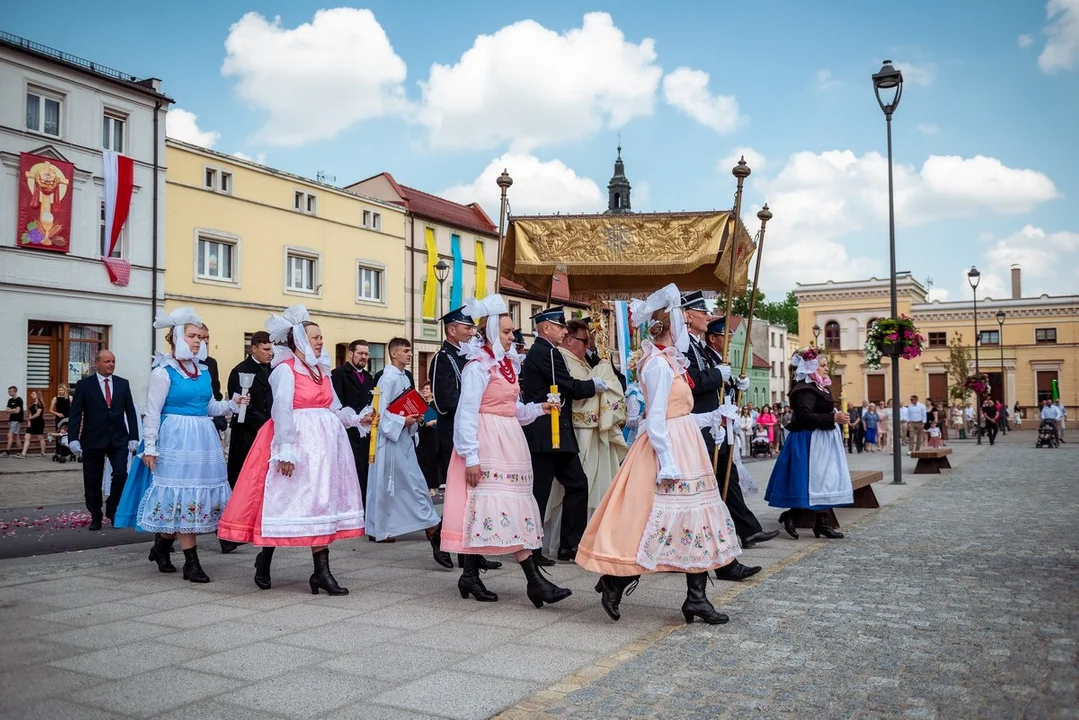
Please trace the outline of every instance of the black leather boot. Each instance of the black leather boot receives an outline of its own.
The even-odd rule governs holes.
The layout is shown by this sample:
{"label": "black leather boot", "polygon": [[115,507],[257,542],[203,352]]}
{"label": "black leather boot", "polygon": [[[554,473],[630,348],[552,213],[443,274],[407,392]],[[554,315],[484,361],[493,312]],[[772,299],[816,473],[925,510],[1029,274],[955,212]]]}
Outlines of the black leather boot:
{"label": "black leather boot", "polygon": [[693,623],[695,619],[699,618],[708,624],[714,625],[727,623],[730,619],[726,614],[716,611],[706,596],[706,588],[708,580],[708,573],[687,573],[687,597],[682,607],[682,612],[687,623]]}
{"label": "black leather boot", "polygon": [[716,579],[740,582],[758,573],[762,570],[762,566],[746,566],[735,559],[725,566],[715,570]]}
{"label": "black leather boot", "polygon": [[[475,555],[479,563],[479,568],[482,570],[493,570],[502,568],[502,562],[488,559],[481,555]],[[464,568],[466,555],[458,552],[457,557],[457,567]]]}
{"label": "black leather boot", "polygon": [[448,552],[441,550],[441,522],[435,529],[433,533],[428,536],[429,541],[431,545],[435,562],[442,567],[449,569],[453,569],[454,565],[452,557]]}
{"label": "black leather boot", "polygon": [[173,573],[177,571],[171,560],[170,554],[172,552],[174,540],[164,539],[160,533],[156,533],[154,544],[150,550],[148,559],[157,563],[159,571],[163,573]]}
{"label": "black leather boot", "polygon": [[196,583],[209,583],[210,579],[203,570],[200,564],[197,551],[197,547],[183,550],[185,558],[185,563],[182,570],[182,575],[183,579]]}
{"label": "black leather boot", "polygon": [[244,543],[238,543],[218,538],[221,549],[222,554],[227,554],[232,552],[242,545]]}
{"label": "black leather boot", "polygon": [[256,570],[254,580],[256,586],[263,590],[270,589],[271,583],[270,568],[275,547],[263,547],[255,558],[254,566]]}
{"label": "black leather boot", "polygon": [[624,595],[629,596],[637,586],[640,576],[620,576],[602,575],[595,587],[596,592],[601,593],[601,605],[612,620],[618,621],[620,617],[620,603]]}
{"label": "black leather boot", "polygon": [[796,509],[790,509],[783,512],[779,517],[779,521],[783,526],[784,530],[794,539],[798,539],[799,537],[796,527]]}
{"label": "black leather boot", "polygon": [[462,598],[467,599],[471,594],[478,602],[494,602],[498,600],[498,595],[486,589],[479,576],[482,557],[477,555],[467,555],[463,556],[463,572],[458,582],[458,588]]}
{"label": "black leather boot", "polygon": [[349,594],[349,590],[338,585],[329,568],[329,554],[327,548],[313,553],[314,572],[310,578],[309,583],[312,594],[317,595],[320,589],[326,590],[327,594],[332,596]]}
{"label": "black leather boot", "polygon": [[552,567],[557,564],[554,560],[545,556],[539,548],[532,551],[536,564],[541,567]]}
{"label": "black leather boot", "polygon": [[817,512],[815,518],[815,523],[813,529],[814,536],[819,539],[822,535],[829,539],[842,539],[844,534],[831,528],[825,521],[826,513],[822,512]]}
{"label": "black leather boot", "polygon": [[571,589],[558,587],[544,577],[536,561],[535,557],[531,556],[520,562],[522,568],[527,579],[527,596],[536,608],[541,608],[544,603],[554,604],[572,595]]}

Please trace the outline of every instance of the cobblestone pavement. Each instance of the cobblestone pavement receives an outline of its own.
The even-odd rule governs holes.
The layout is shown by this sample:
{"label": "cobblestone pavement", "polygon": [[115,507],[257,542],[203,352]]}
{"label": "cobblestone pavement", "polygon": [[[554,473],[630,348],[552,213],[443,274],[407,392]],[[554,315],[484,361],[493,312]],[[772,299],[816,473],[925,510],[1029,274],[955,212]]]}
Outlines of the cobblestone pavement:
{"label": "cobblestone pavement", "polygon": [[1034,450],[1019,433],[852,529],[845,540],[832,542],[741,593],[723,608],[733,616],[729,625],[706,629],[699,625],[681,628],[543,712],[515,712],[505,716],[561,718],[747,718],[794,717],[847,718],[1078,718],[1079,558],[1076,525],[1079,447],[1068,445],[1056,450]]}

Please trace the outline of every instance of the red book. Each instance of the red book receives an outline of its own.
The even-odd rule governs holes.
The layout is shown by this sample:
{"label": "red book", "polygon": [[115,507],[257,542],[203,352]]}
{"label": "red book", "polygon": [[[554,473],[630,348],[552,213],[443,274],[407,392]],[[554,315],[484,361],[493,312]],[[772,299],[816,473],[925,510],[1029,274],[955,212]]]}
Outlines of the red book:
{"label": "red book", "polygon": [[428,408],[427,404],[422,395],[413,389],[409,389],[395,400],[386,408],[385,412],[392,414],[403,416],[412,415],[418,415],[423,416],[426,412]]}

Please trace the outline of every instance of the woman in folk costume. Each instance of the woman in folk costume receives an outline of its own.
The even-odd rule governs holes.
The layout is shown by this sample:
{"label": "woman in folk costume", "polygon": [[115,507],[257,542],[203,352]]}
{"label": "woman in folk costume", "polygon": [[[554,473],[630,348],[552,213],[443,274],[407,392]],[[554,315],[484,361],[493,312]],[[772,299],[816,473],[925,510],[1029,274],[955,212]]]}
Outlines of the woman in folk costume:
{"label": "woman in folk costume", "polygon": [[114,527],[135,527],[140,531],[157,533],[148,559],[157,563],[160,573],[176,572],[170,556],[176,537],[184,553],[183,579],[198,583],[210,582],[198,560],[196,535],[215,532],[230,494],[221,439],[210,417],[237,411],[250,400],[236,396],[236,401],[214,401],[209,372],[201,362],[207,355],[206,344],[200,340],[201,318],[190,308],[180,308],[167,315],[160,311],[154,325],[155,329],[167,329],[166,340],[172,351],[156,357],[148,384],[140,462],[132,465],[115,516]]}
{"label": "woman in folk costume", "polygon": [[520,403],[518,377],[521,359],[513,345],[513,325],[505,300],[499,295],[490,295],[481,300],[471,299],[463,308],[467,317],[486,318],[480,334],[462,347],[461,353],[468,361],[461,374],[461,394],[454,420],[454,449],[448,470],[442,536],[442,550],[464,555],[464,569],[458,585],[462,598],[472,597],[481,602],[495,602],[498,595],[487,590],[479,576],[483,555],[513,554],[527,577],[527,596],[537,608],[563,600],[572,594],[570,590],[555,586],[542,575],[531,550],[541,546],[543,532],[539,522],[542,516],[532,492],[533,472],[529,448],[521,426],[551,412],[551,403]]}
{"label": "woman in folk costume", "polygon": [[813,530],[815,537],[842,538],[843,534],[836,531],[827,524],[825,511],[833,507],[853,504],[852,485],[840,426],[849,423],[848,414],[836,411],[834,400],[829,389],[831,382],[826,369],[820,366],[818,349],[812,347],[795,352],[790,361],[791,388],[788,394],[792,411],[791,431],[773,468],[765,495],[770,506],[789,509],[780,515],[780,521],[789,535],[797,540],[796,522],[798,509],[817,511]]}
{"label": "woman in folk costume", "polygon": [[368,412],[359,414],[339,402],[329,377],[330,363],[319,326],[310,321],[308,311],[300,304],[286,309],[282,316],[272,315],[265,325],[275,346],[270,383],[272,396],[271,419],[261,427],[240,472],[233,495],[221,520],[218,535],[223,540],[262,546],[255,562],[254,584],[263,590],[271,588],[270,568],[275,547],[311,547],[314,570],[308,581],[313,595],[324,589],[330,596],[347,594],[330,572],[328,545],[335,541],[364,535],[364,516],[354,458],[345,428],[355,427],[363,434],[370,421]]}
{"label": "woman in folk costume", "polygon": [[[378,542],[424,529],[437,564],[448,569],[453,569],[452,557],[441,549],[441,520],[436,511],[418,460],[416,449],[422,415],[403,416],[380,411],[377,432],[375,461],[370,467],[367,497],[367,532]],[[380,392],[380,408],[386,408],[412,388],[412,380],[405,370],[411,363],[412,355],[411,344],[405,338],[392,338],[387,346],[390,362],[383,370],[377,386]]]}
{"label": "woman in folk costume", "polygon": [[602,574],[596,586],[604,609],[612,619],[619,620],[622,595],[642,574],[660,572],[686,573],[688,595],[681,609],[688,624],[699,618],[712,625],[728,622],[728,616],[715,610],[706,596],[707,572],[726,566],[741,553],[734,524],[720,494],[700,428],[718,428],[722,418],[719,410],[692,415],[693,398],[686,369],[689,363],[683,354],[690,344],[682,313],[680,293],[673,283],[650,296],[647,301],[634,300],[631,306],[631,320],[637,324],[647,324],[651,341],[645,340],[636,369],[648,406],[642,430],[588,526],[575,559],[585,569]]}
{"label": "woman in folk costume", "polygon": [[[612,363],[600,360],[593,368],[588,362],[586,354],[590,337],[589,326],[584,321],[572,320],[567,325],[567,335],[559,349],[574,380],[584,381],[599,378],[605,382],[607,388],[589,398],[572,401],[572,423],[577,442],[582,467],[588,479],[588,515],[592,514],[603,498],[628,450],[621,428],[627,419],[626,397]],[[548,549],[553,555],[558,549],[564,488],[557,482],[552,488],[546,515],[547,519],[543,533],[548,539]]]}

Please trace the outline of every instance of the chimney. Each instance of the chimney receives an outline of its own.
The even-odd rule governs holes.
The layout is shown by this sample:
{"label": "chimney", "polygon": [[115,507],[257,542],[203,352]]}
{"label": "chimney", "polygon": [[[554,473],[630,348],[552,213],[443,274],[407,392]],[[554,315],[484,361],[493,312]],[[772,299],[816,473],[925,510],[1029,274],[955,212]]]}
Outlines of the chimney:
{"label": "chimney", "polygon": [[1012,299],[1021,299],[1021,267],[1017,264],[1013,264],[1011,267],[1011,295]]}

